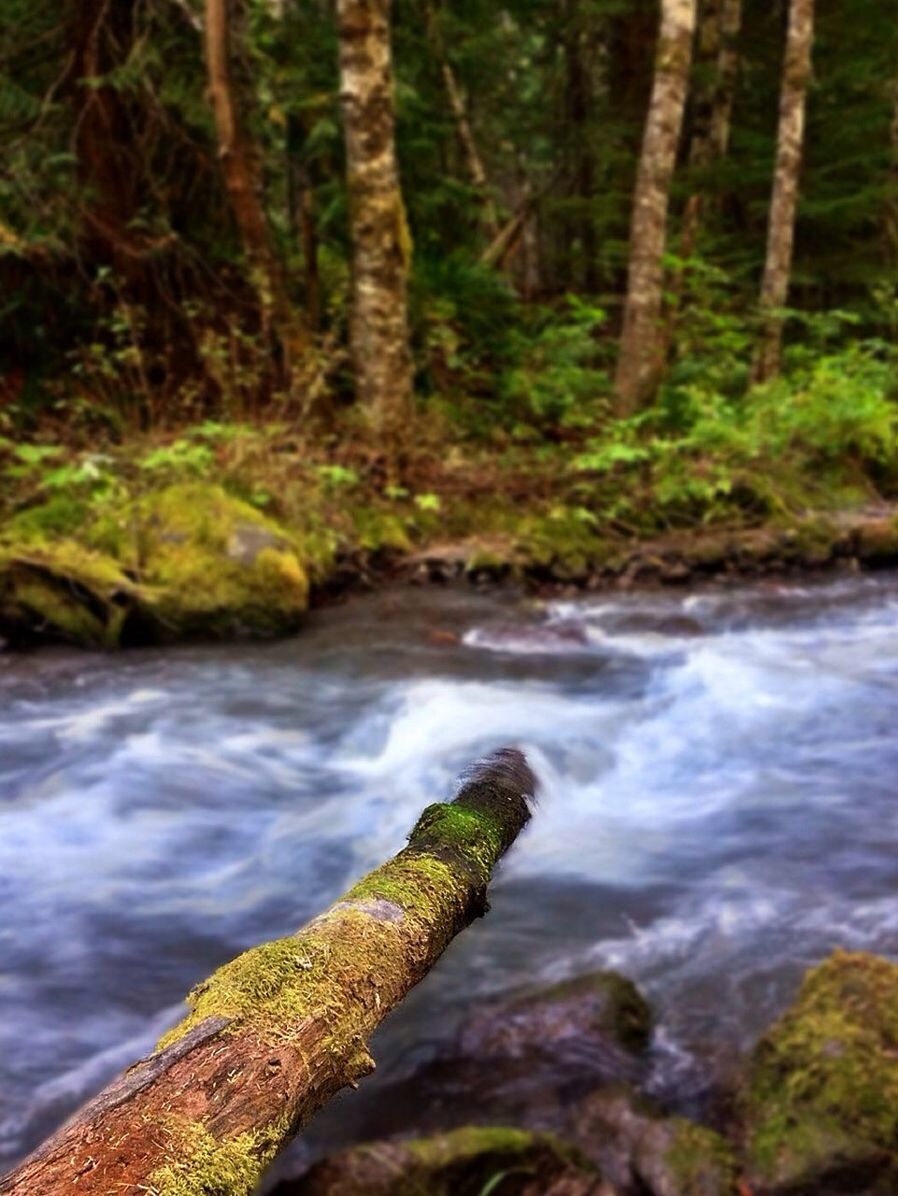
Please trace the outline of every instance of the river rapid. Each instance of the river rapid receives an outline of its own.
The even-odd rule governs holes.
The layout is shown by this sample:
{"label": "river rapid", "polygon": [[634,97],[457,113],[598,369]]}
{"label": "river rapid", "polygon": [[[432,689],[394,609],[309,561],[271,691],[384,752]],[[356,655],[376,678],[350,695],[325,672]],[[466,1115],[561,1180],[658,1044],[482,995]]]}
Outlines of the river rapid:
{"label": "river rapid", "polygon": [[805,585],[777,584],[588,598],[539,605],[511,593],[436,588],[387,591],[314,615],[300,637],[279,643],[89,655],[55,650],[0,662],[0,1170],[16,1161],[177,1018],[183,992],[217,965],[260,940],[287,934],[335,898],[354,879],[397,850],[424,804],[451,793],[455,774],[474,757],[507,743],[524,748],[543,784],[535,819],[500,870],[489,916],[466,932],[377,1038],[378,1074],[307,1139],[328,1145],[364,1131],[365,1109],[440,1048],[474,1002],[603,966],[619,969],[639,983],[659,1014],[653,1083],[660,1095],[685,1102],[754,1039],[791,998],[802,971],[837,946],[898,954],[898,578],[884,574]]}

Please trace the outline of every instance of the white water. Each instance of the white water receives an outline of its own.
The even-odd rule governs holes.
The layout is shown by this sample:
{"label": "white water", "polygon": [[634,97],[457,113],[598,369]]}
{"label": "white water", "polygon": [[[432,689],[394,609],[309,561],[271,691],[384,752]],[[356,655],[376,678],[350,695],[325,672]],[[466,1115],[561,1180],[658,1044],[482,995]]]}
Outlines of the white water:
{"label": "white water", "polygon": [[[423,805],[451,791],[454,776],[473,757],[507,743],[524,747],[544,784],[536,819],[503,868],[490,917],[467,932],[385,1032],[379,1050],[386,1079],[423,1057],[481,995],[597,967],[616,967],[640,982],[660,1010],[658,1085],[685,1082],[719,1054],[744,1046],[787,1001],[802,969],[838,944],[898,954],[898,735],[898,582],[886,576],[807,587],[766,587],[559,603],[538,612],[506,596],[420,590],[383,595],[318,615],[303,636],[283,644],[139,653],[114,658],[58,653],[0,661],[0,1159],[11,1162],[159,1035],[187,987],[224,959],[259,939],[288,932],[333,898],[356,876],[397,849]],[[460,636],[456,647],[428,636],[434,628]]]}

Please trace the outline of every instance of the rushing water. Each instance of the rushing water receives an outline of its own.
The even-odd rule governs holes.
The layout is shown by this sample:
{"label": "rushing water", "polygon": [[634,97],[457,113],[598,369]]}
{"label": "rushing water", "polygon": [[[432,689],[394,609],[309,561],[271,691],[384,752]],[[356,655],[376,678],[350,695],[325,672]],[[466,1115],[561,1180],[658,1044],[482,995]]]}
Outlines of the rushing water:
{"label": "rushing water", "polygon": [[359,600],[315,616],[301,637],[282,643],[94,656],[57,652],[0,660],[0,1164],[14,1161],[173,1022],[183,991],[219,963],[261,939],[287,933],[334,898],[352,879],[397,850],[423,804],[450,792],[454,776],[472,757],[507,743],[523,746],[544,783],[536,818],[501,871],[490,916],[467,932],[380,1036],[378,1087],[427,1057],[481,996],[602,966],[618,968],[639,981],[659,1011],[658,1085],[687,1084],[702,1060],[746,1046],[789,999],[801,970],[838,944],[898,954],[898,579],[882,576],[799,588],[775,585],[559,602],[540,609],[508,594],[408,589]]}

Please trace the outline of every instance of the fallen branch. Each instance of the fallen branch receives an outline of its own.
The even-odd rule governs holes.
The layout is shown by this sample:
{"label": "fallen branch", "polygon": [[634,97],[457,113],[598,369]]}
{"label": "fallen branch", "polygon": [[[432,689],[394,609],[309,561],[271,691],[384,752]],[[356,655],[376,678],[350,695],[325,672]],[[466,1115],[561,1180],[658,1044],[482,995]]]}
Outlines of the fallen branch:
{"label": "fallen branch", "polygon": [[374,1070],[367,1039],[384,1017],[431,968],[454,936],[487,909],[486,893],[492,870],[528,820],[535,781],[522,754],[506,748],[473,768],[452,803],[428,806],[411,833],[407,847],[295,935],[258,946],[224,966],[190,993],[188,1017],[164,1038],[154,1054],[129,1069],[0,1183],[0,1193],[18,1196],[111,1196],[114,1192],[152,1196],[249,1196],[273,1157],[332,1095]]}

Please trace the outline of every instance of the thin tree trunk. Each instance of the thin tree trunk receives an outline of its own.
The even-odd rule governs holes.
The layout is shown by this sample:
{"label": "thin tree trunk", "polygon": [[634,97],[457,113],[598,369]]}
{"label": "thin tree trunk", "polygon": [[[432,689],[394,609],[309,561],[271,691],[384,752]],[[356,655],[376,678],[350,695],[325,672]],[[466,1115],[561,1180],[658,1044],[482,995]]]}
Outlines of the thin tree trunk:
{"label": "thin tree trunk", "polygon": [[705,0],[699,22],[698,55],[702,76],[697,87],[693,130],[690,143],[689,166],[697,175],[697,184],[684,205],[679,251],[680,264],[670,283],[671,296],[666,332],[665,361],[674,339],[686,282],[687,264],[697,253],[707,205],[704,176],[714,163],[727,155],[731,117],[738,69],[738,57],[734,46],[741,27],[741,0]]}
{"label": "thin tree trunk", "polygon": [[262,198],[261,154],[240,121],[231,75],[231,6],[236,0],[205,0],[204,40],[210,95],[225,187],[259,303],[264,335],[275,337],[280,343],[289,377],[299,326],[291,312],[283,273],[274,250]]}
{"label": "thin tree trunk", "polygon": [[582,266],[582,286],[587,293],[598,291],[598,246],[592,208],[595,189],[595,161],[589,138],[589,122],[592,96],[591,89],[592,68],[589,59],[586,31],[583,27],[577,2],[570,5],[565,14],[568,31],[564,44],[565,74],[565,120],[573,145],[572,181],[573,195],[579,208],[568,234],[569,247],[576,250],[573,260],[569,260],[569,285],[576,286],[577,264]]}
{"label": "thin tree trunk", "polygon": [[889,167],[887,183],[887,194],[884,224],[886,251],[890,259],[894,262],[898,259],[898,79],[893,84],[893,104],[889,146]]}
{"label": "thin tree trunk", "polygon": [[484,230],[491,239],[499,229],[495,204],[492,198],[487,173],[471,126],[466,100],[450,63],[445,58],[441,64],[441,72],[455,123],[458,140],[470,180],[482,201]]}
{"label": "thin tree trunk", "polygon": [[430,969],[457,933],[487,910],[486,892],[493,868],[527,822],[535,781],[521,753],[506,748],[474,768],[452,804],[428,806],[409,837],[409,845],[296,935],[261,945],[232,961],[192,991],[188,1017],[162,1040],[155,1054],[133,1066],[0,1183],[3,1196],[109,1196],[113,1193],[202,1193],[206,1196],[249,1196],[271,1160],[309,1118],[336,1093],[374,1070],[367,1039],[386,1015]]}
{"label": "thin tree trunk", "polygon": [[390,35],[390,0],[337,0],[341,99],[344,123],[353,261],[351,341],[357,397],[372,419],[388,461],[393,463],[406,440],[413,411],[407,296],[411,245],[400,184],[395,145],[393,80]]}
{"label": "thin tree trunk", "polygon": [[72,32],[73,62],[71,75],[75,105],[74,147],[78,177],[86,192],[82,211],[81,248],[92,265],[111,265],[118,285],[127,287],[137,281],[144,267],[131,227],[140,205],[139,172],[133,149],[133,134],[120,91],[108,81],[109,74],[126,60],[135,38],[135,3],[124,2],[112,8],[106,0],[87,0],[75,5]]}
{"label": "thin tree trunk", "polygon": [[[714,158],[713,135],[714,108],[717,89],[714,73],[719,64],[722,32],[722,0],[702,0],[697,47],[698,64],[701,73],[696,89],[692,133],[689,150],[689,167],[699,175],[708,168]],[[685,259],[693,256],[697,245],[705,204],[705,196],[700,185],[688,198],[685,206],[681,236],[680,256]]]}
{"label": "thin tree trunk", "polygon": [[711,145],[713,160],[725,158],[729,151],[733,107],[739,73],[740,59],[738,43],[742,28],[743,9],[741,0],[721,0],[719,49],[717,73],[717,83],[711,117]]}
{"label": "thin tree trunk", "polygon": [[688,88],[696,14],[696,0],[663,0],[653,89],[642,148],[632,216],[628,286],[615,385],[616,408],[621,416],[631,415],[654,395],[661,369],[665,337],[662,322],[663,259],[666,243],[670,193]]}
{"label": "thin tree trunk", "polygon": [[319,263],[319,246],[315,202],[314,176],[311,164],[304,156],[303,148],[306,140],[306,132],[299,117],[290,114],[287,123],[286,165],[289,226],[292,238],[299,241],[303,253],[306,323],[312,333],[320,329],[322,311]]}
{"label": "thin tree trunk", "polygon": [[770,210],[766,258],[760,300],[764,320],[760,344],[753,368],[754,381],[763,381],[779,372],[782,343],[782,320],[776,312],[787,304],[794,248],[795,225],[804,137],[807,91],[811,72],[814,29],[814,0],[791,0],[783,73],[774,179]]}

